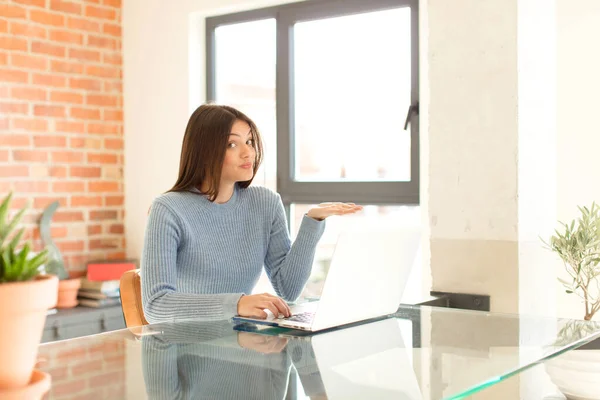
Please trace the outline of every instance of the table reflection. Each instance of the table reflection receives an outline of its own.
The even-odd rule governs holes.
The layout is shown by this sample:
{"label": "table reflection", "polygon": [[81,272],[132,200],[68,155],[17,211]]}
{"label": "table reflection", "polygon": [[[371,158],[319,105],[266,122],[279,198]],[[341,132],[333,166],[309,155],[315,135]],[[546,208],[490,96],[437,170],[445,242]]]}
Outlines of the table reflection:
{"label": "table reflection", "polygon": [[[303,337],[282,336],[272,333],[277,329],[261,333],[231,330],[230,322],[212,323],[189,322],[170,326],[160,334],[144,336],[142,340],[142,357],[144,378],[148,398],[155,399],[275,399],[295,398],[299,392],[312,399],[361,399],[365,398],[418,400],[422,398],[401,332],[399,320],[392,318],[346,329]],[[297,372],[300,390],[289,384],[292,364]]]}

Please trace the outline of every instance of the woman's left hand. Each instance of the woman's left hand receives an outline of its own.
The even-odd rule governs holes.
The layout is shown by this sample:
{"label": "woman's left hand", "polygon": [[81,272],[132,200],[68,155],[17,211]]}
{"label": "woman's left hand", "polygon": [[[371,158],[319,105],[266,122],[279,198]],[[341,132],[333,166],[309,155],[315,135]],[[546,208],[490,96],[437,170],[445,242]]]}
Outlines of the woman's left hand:
{"label": "woman's left hand", "polygon": [[317,220],[322,220],[330,216],[335,215],[339,215],[352,214],[362,210],[363,208],[362,206],[352,203],[330,202],[325,203],[320,203],[317,207],[313,208],[308,211],[307,216]]}

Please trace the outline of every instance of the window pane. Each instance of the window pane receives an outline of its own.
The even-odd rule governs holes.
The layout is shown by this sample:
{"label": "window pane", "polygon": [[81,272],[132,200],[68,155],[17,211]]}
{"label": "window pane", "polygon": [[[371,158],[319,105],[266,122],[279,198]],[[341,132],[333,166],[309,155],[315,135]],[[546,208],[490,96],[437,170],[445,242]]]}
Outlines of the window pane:
{"label": "window pane", "polygon": [[233,106],[248,115],[257,125],[262,137],[265,154],[264,161],[255,178],[253,184],[261,185],[276,190],[276,110],[275,105],[276,61],[276,25],[275,18],[217,27],[215,31],[215,72],[216,99],[217,103]]}
{"label": "window pane", "polygon": [[295,151],[295,181],[410,181],[410,132],[402,129],[410,102],[411,88],[411,39],[410,8],[397,9],[298,23],[294,26]]}

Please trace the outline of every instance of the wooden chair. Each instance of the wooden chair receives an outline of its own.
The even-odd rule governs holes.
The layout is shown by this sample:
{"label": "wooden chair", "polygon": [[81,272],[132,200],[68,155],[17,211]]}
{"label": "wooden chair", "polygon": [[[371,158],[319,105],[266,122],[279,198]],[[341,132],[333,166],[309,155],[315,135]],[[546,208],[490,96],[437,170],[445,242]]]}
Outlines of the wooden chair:
{"label": "wooden chair", "polygon": [[121,304],[126,326],[129,328],[145,325],[149,325],[145,318],[142,305],[141,292],[140,269],[136,269],[125,272],[120,279],[120,292]]}

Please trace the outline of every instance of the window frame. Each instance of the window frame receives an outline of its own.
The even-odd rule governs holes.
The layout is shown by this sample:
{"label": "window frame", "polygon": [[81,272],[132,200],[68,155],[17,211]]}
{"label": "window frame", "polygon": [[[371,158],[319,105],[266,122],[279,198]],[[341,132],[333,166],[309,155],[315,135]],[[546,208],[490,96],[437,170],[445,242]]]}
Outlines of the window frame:
{"label": "window frame", "polygon": [[[341,201],[377,205],[419,205],[420,177],[419,136],[419,71],[418,0],[308,0],[302,2],[286,4],[265,8],[206,18],[206,99],[213,102],[216,98],[216,54],[215,31],[217,27],[221,26],[272,18],[276,20],[276,84],[277,152],[276,156],[277,174],[277,189],[287,210],[293,203],[308,204],[330,201]],[[411,139],[411,180],[407,182],[385,181],[359,182],[321,181],[317,182],[295,181],[293,177],[294,155],[294,81],[293,60],[294,48],[293,27],[295,23],[391,9],[409,6],[411,10],[411,105],[417,107],[417,112],[410,113],[406,110],[398,110],[398,121],[404,122],[408,114]]]}

